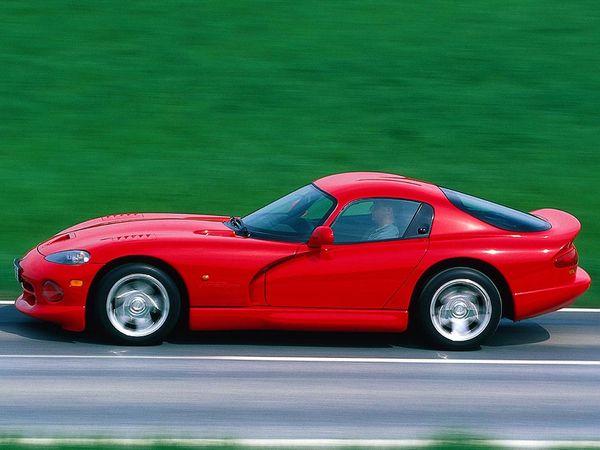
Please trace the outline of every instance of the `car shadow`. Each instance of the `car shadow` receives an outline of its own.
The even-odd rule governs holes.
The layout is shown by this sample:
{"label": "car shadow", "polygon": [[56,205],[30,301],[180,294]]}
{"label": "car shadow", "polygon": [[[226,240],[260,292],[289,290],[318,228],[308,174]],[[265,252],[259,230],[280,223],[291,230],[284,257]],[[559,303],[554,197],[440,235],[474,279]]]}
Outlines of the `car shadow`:
{"label": "car shadow", "polygon": [[92,336],[87,332],[80,333],[67,331],[54,324],[26,316],[17,311],[14,307],[7,306],[0,308],[0,332],[25,338],[29,340],[68,343],[82,343],[103,345],[96,337]]}
{"label": "car shadow", "polygon": [[540,343],[548,340],[551,335],[545,328],[534,321],[514,322],[503,320],[494,335],[485,341],[482,346],[501,347]]}
{"label": "car shadow", "polygon": [[241,345],[254,346],[319,347],[358,348],[391,348],[397,346],[400,339],[402,346],[418,348],[419,344],[406,335],[397,335],[390,333],[366,333],[332,332],[277,331],[264,331],[226,331],[202,332],[194,331],[178,333],[168,339],[169,343],[180,345],[210,345],[237,346]]}
{"label": "car shadow", "polygon": [[[179,330],[164,341],[171,345],[187,346],[192,345],[244,346],[285,347],[384,348],[395,348],[428,349],[427,345],[417,333],[411,331],[399,334],[391,333],[312,332],[288,331],[215,331],[207,332]],[[101,338],[88,332],[78,333],[63,330],[59,326],[24,316],[13,309],[0,308],[0,332],[19,336],[29,340],[68,343],[81,343],[100,346],[112,345]],[[514,323],[504,319],[495,334],[483,343],[482,347],[504,347],[539,343],[550,339],[550,334],[544,327],[532,321]]]}
{"label": "car shadow", "polygon": [[[216,345],[286,346],[291,347],[387,348],[398,347],[416,349],[425,349],[429,347],[417,333],[413,331],[398,334],[392,333],[365,333],[323,332],[270,331],[221,331],[217,332],[181,332],[170,338],[167,342],[180,345],[199,345],[203,344]],[[542,326],[534,322],[522,322],[514,323],[504,319],[499,326],[495,334],[483,342],[482,347],[500,347],[531,344],[543,342],[550,338],[550,333]]]}

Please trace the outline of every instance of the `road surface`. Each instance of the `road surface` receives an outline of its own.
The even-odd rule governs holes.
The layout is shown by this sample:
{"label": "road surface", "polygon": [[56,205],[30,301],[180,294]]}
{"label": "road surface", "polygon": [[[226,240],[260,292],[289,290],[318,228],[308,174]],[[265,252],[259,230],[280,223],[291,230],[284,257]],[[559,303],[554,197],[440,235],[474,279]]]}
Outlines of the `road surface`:
{"label": "road surface", "polygon": [[417,439],[462,434],[493,439],[600,440],[600,312],[559,312],[519,323],[503,322],[495,336],[476,352],[441,352],[426,348],[412,337],[383,334],[342,334],[259,332],[186,333],[158,346],[137,348],[108,345],[86,335],[65,332],[56,327],[23,316],[8,304],[0,307],[0,435],[13,434],[28,436],[101,436],[127,438],[150,437],[208,438]]}

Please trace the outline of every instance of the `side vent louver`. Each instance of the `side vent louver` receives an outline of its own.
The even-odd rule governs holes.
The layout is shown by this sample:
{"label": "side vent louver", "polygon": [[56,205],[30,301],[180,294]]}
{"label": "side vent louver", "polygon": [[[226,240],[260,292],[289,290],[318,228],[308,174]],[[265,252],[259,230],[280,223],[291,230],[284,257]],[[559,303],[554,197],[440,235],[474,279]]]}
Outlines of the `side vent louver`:
{"label": "side vent louver", "polygon": [[140,218],[144,216],[143,214],[139,213],[124,213],[122,214],[117,214],[109,215],[102,217],[103,222],[104,221],[109,221],[117,219],[130,218]]}
{"label": "side vent louver", "polygon": [[124,241],[140,240],[145,239],[154,239],[156,235],[152,234],[142,233],[144,234],[133,234],[116,236],[107,238],[103,238],[102,240],[110,240],[123,242]]}

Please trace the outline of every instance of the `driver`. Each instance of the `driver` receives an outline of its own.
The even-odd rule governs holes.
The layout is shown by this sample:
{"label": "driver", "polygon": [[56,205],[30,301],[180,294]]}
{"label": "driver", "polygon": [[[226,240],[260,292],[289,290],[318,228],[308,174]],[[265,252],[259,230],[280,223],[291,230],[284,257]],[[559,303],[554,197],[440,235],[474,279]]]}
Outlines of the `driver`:
{"label": "driver", "polygon": [[371,208],[371,218],[376,225],[367,231],[365,238],[365,240],[370,241],[382,240],[398,238],[399,234],[399,230],[394,223],[394,209],[391,201],[381,200],[375,200]]}

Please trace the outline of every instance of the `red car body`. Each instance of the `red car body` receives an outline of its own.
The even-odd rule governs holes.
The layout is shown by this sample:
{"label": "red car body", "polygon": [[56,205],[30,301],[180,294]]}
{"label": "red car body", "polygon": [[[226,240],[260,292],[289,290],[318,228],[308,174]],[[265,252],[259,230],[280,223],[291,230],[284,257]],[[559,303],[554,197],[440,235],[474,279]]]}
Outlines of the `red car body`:
{"label": "red car body", "polygon": [[[189,314],[189,328],[195,330],[266,329],[402,332],[407,328],[412,299],[429,275],[444,268],[459,265],[478,268],[492,278],[502,294],[503,315],[516,321],[555,310],[570,304],[590,286],[590,276],[578,266],[573,241],[580,230],[580,222],[570,214],[554,209],[541,209],[531,213],[551,223],[551,229],[537,232],[517,232],[505,231],[480,220],[454,206],[437,185],[389,174],[362,172],[333,175],[315,181],[314,185],[335,199],[335,207],[322,225],[330,226],[349,203],[358,199],[383,197],[404,199],[427,203],[433,208],[434,216],[429,235],[412,239],[351,244],[331,243],[315,249],[303,242],[281,242],[238,235],[226,223],[228,217],[204,215],[147,213],[141,214],[119,214],[90,220],[65,230],[32,250],[19,262],[18,269],[24,292],[16,301],[17,309],[28,315],[56,323],[68,330],[81,331],[86,327],[86,305],[97,280],[111,268],[128,261],[140,261],[154,264],[171,274],[182,291]],[[72,266],[56,264],[45,259],[48,254],[70,249],[84,249],[91,254],[89,263]],[[49,301],[43,284],[50,279],[64,291],[61,301]],[[571,262],[564,266],[556,261],[567,253]]]}

